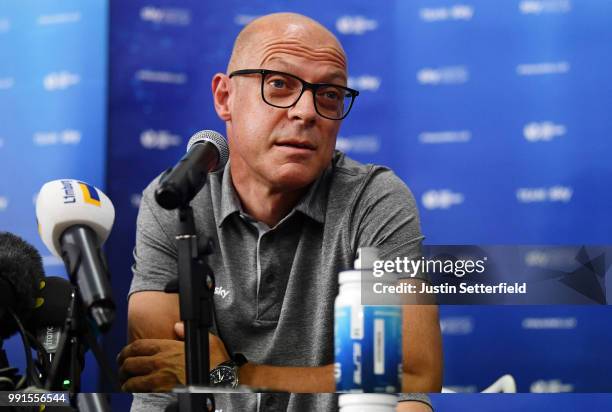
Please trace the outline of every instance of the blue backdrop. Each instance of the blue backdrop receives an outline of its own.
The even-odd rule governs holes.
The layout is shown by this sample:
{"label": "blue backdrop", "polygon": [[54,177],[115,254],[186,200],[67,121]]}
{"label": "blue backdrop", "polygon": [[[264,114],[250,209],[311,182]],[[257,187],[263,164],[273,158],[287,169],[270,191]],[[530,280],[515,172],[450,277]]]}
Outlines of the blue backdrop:
{"label": "blue backdrop", "polygon": [[[234,1],[217,2],[155,0],[110,3],[108,153],[104,150],[106,2],[9,2],[0,7],[0,52],[7,57],[0,60],[0,172],[9,177],[0,181],[0,228],[21,234],[47,254],[34,234],[32,197],[42,182],[60,177],[77,177],[105,188],[116,206],[117,220],[107,248],[119,310],[125,314],[136,216],[141,192],[148,182],[180,157],[191,134],[202,129],[225,130],[213,110],[210,83],[213,73],[225,70],[234,37],[244,25],[257,16],[276,11],[298,11],[319,20],[338,36],[349,56],[350,86],[362,91],[341,130],[336,146],[358,160],[390,165],[412,190],[420,207],[422,230],[431,244],[611,244],[612,222],[607,216],[612,209],[611,117],[607,114],[612,103],[611,3],[604,0],[509,0],[498,3],[484,0],[360,1]],[[612,367],[612,314],[608,307],[482,307],[441,307],[445,357],[444,385],[461,391],[479,391],[504,373],[513,373],[521,391],[611,391],[611,383],[603,379]],[[108,353],[114,355],[125,343],[125,319],[119,318],[106,343]]]}
{"label": "blue backdrop", "polygon": [[[105,190],[106,147],[107,37],[107,2],[103,0],[83,2],[77,0],[19,1],[0,1],[0,176],[0,230],[16,233],[38,248],[43,258],[47,276],[66,276],[63,262],[51,255],[38,236],[35,212],[36,195],[41,186],[48,181],[63,178],[80,179]],[[88,355],[86,361],[87,367],[83,376],[83,390],[94,390],[97,386],[97,368],[92,357]],[[5,343],[12,364],[24,367],[24,356],[20,341],[15,337]]]}
{"label": "blue backdrop", "polygon": [[[419,203],[423,231],[429,244],[609,244],[612,223],[606,216],[612,209],[610,152],[612,124],[606,110],[612,102],[612,90],[608,82],[612,59],[609,49],[612,27],[604,17],[612,11],[610,2],[545,0],[492,2],[482,1],[349,1],[327,2],[285,1],[208,3],[192,2],[138,2],[112,4],[109,175],[109,191],[118,209],[118,223],[111,238],[111,261],[124,277],[117,278],[117,288],[127,291],[131,258],[125,251],[131,249],[140,190],[156,175],[180,157],[191,134],[200,129],[226,130],[213,111],[210,83],[213,73],[225,70],[235,36],[244,25],[258,15],[285,10],[300,12],[316,18],[338,36],[349,56],[350,85],[362,91],[341,130],[337,146],[359,161],[389,164],[410,187]],[[514,374],[520,391],[612,391],[611,383],[601,379],[612,366],[612,357],[607,349],[612,342],[612,313],[608,307],[486,307],[441,307],[445,354],[444,385],[460,391],[480,391],[504,373]],[[116,331],[118,350],[123,331]]]}

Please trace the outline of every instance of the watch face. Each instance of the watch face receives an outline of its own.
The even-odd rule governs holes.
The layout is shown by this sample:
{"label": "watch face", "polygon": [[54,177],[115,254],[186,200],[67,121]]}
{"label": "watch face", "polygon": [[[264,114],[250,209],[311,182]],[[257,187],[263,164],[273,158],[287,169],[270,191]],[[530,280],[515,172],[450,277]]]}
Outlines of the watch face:
{"label": "watch face", "polygon": [[229,366],[220,366],[211,371],[211,384],[219,384],[232,385],[235,379],[235,374],[233,368]]}

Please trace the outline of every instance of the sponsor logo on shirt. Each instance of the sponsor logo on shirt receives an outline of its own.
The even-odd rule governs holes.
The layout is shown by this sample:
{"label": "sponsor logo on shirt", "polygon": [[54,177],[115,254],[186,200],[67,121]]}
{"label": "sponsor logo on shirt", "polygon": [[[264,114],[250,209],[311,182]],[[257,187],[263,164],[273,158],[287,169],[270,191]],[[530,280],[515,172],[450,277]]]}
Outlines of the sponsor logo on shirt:
{"label": "sponsor logo on shirt", "polygon": [[221,296],[221,298],[225,299],[229,293],[229,291],[224,289],[222,286],[216,286],[214,292],[215,295]]}

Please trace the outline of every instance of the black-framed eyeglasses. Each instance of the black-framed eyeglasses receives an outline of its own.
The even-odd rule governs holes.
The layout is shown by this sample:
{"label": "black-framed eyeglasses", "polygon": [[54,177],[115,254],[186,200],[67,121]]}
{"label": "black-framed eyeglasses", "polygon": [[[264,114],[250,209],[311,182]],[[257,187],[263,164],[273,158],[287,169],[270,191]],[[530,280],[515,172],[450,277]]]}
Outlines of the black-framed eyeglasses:
{"label": "black-framed eyeglasses", "polygon": [[324,118],[334,120],[342,120],[347,116],[353,105],[355,97],[359,95],[359,91],[343,86],[326,83],[310,83],[292,74],[264,69],[245,69],[234,71],[229,74],[230,78],[234,76],[257,74],[261,74],[261,94],[264,102],[274,107],[283,108],[288,108],[293,106],[298,102],[305,90],[309,89],[313,91],[315,111]]}

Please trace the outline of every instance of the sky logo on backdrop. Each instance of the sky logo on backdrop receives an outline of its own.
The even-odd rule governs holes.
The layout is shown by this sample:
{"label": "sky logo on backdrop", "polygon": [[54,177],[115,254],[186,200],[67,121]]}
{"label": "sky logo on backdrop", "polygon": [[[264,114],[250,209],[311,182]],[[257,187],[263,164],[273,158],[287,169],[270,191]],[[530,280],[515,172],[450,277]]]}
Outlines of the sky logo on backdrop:
{"label": "sky logo on backdrop", "polygon": [[0,33],[8,32],[10,30],[11,26],[10,20],[5,18],[1,18],[0,21]]}
{"label": "sky logo on backdrop", "polygon": [[63,90],[80,83],[81,78],[78,74],[69,72],[65,70],[57,72],[53,72],[46,75],[43,80],[43,85],[46,91],[50,91]]}
{"label": "sky logo on backdrop", "polygon": [[366,153],[370,154],[379,152],[380,148],[380,138],[376,135],[356,135],[354,136],[349,136],[345,137],[339,136],[336,141],[336,149],[345,153]]}
{"label": "sky logo on backdrop", "polygon": [[142,132],[140,136],[140,142],[143,147],[147,149],[152,149],[165,150],[170,147],[180,146],[182,143],[182,138],[178,135],[172,134],[166,130],[161,130],[157,131],[149,129]]}
{"label": "sky logo on backdrop", "polygon": [[535,248],[537,249],[532,249],[525,253],[524,263],[527,267],[540,268],[547,268],[549,269],[562,266],[567,267],[575,264],[575,254],[573,249],[559,248],[555,248],[551,250]]}
{"label": "sky logo on backdrop", "polygon": [[474,9],[471,5],[459,4],[454,6],[446,8],[447,7],[429,8],[421,8],[419,11],[419,15],[422,20],[428,23],[435,22],[453,20],[462,20],[466,21],[471,20],[474,14]]}
{"label": "sky logo on backdrop", "polygon": [[424,132],[420,133],[418,137],[420,142],[424,144],[435,144],[458,143],[465,143],[470,141],[472,135],[469,130],[460,130],[456,131],[446,131],[428,132]]}
{"label": "sky logo on backdrop", "polygon": [[450,189],[441,189],[439,190],[431,190],[427,191],[422,195],[421,199],[422,203],[425,208],[430,210],[439,209],[448,209],[456,205],[462,204],[464,201],[464,195],[460,193],[451,191]]}
{"label": "sky logo on backdrop", "polygon": [[369,91],[376,92],[380,87],[381,82],[381,78],[377,76],[367,75],[360,75],[362,76],[348,77],[348,87],[356,89],[360,91]]}
{"label": "sky logo on backdrop", "polygon": [[140,16],[141,20],[158,24],[162,24],[180,26],[188,26],[191,22],[191,13],[188,9],[182,8],[162,8],[151,6],[145,6],[140,11]]}
{"label": "sky logo on backdrop", "polygon": [[[609,257],[610,247],[603,250],[598,247],[591,248],[586,246],[582,246],[578,248],[556,248],[551,251],[552,256],[541,256],[543,263],[536,266],[542,269],[530,274],[531,278],[537,281],[555,280],[591,301],[601,305],[607,305],[606,277],[612,264]],[[577,325],[577,320],[573,318],[555,318],[527,318],[522,322],[523,329],[574,329]],[[549,262],[554,259],[554,262]]]}
{"label": "sky logo on backdrop", "polygon": [[336,28],[339,33],[347,35],[363,35],[367,32],[375,30],[378,28],[378,23],[376,20],[367,18],[359,15],[355,16],[344,15],[340,17],[336,20]]}
{"label": "sky logo on backdrop", "polygon": [[578,323],[576,317],[565,317],[567,318],[559,317],[539,317],[537,318],[533,317],[523,318],[521,325],[523,329],[544,330],[571,330],[576,328]]}
{"label": "sky logo on backdrop", "polygon": [[558,124],[548,121],[542,122],[532,122],[525,125],[523,129],[523,135],[526,140],[530,142],[547,141],[551,141],[553,138],[562,136],[566,134],[566,128],[564,125]]}
{"label": "sky logo on backdrop", "polygon": [[522,14],[532,14],[537,15],[547,13],[568,13],[571,9],[571,4],[570,0],[524,0],[519,3],[519,9]]}
{"label": "sky logo on backdrop", "polygon": [[37,20],[37,25],[46,25],[67,24],[79,22],[81,19],[81,13],[77,11],[72,12],[66,12],[54,14],[44,15],[39,16]]}
{"label": "sky logo on backdrop", "polygon": [[130,197],[130,203],[133,208],[138,209],[140,206],[142,199],[142,195],[139,193],[135,194],[132,194]]}
{"label": "sky logo on backdrop", "polygon": [[559,379],[553,379],[551,380],[538,380],[532,383],[530,387],[530,392],[535,393],[551,393],[574,392],[574,385],[568,383],[564,383]]}
{"label": "sky logo on backdrop", "polygon": [[553,202],[567,203],[571,201],[573,194],[573,188],[568,186],[556,185],[548,188],[544,187],[520,188],[516,189],[516,196],[519,203],[530,203]]}
{"label": "sky logo on backdrop", "polygon": [[516,67],[516,71],[519,76],[535,76],[540,75],[563,74],[569,72],[570,68],[569,62],[565,61],[559,61],[555,62],[546,62],[534,63],[520,64]]}
{"label": "sky logo on backdrop", "polygon": [[142,69],[137,71],[135,75],[136,79],[140,81],[147,82],[159,83],[176,84],[183,84],[187,82],[187,74],[178,72],[158,71],[150,70],[146,69]]}
{"label": "sky logo on backdrop", "polygon": [[0,196],[0,212],[5,210],[8,208],[9,200],[7,197]]}
{"label": "sky logo on backdrop", "polygon": [[472,333],[474,329],[474,321],[473,317],[442,317],[440,320],[440,327],[442,335],[468,335]]}
{"label": "sky logo on backdrop", "polygon": [[71,129],[66,129],[61,131],[37,132],[34,133],[33,138],[34,144],[38,146],[46,146],[62,144],[67,145],[76,145],[80,143],[81,139],[81,133],[79,130]]}
{"label": "sky logo on backdrop", "polygon": [[13,77],[3,77],[5,78],[0,78],[0,90],[6,90],[10,89],[14,86],[15,82]]}
{"label": "sky logo on backdrop", "polygon": [[426,85],[458,84],[466,83],[469,79],[469,73],[466,66],[445,66],[447,67],[429,68],[424,68],[418,71],[416,76],[419,84]]}

